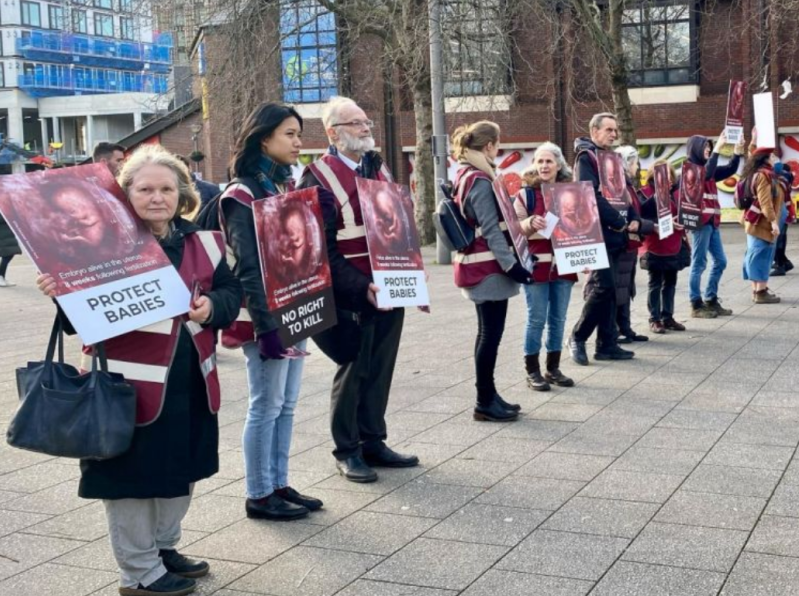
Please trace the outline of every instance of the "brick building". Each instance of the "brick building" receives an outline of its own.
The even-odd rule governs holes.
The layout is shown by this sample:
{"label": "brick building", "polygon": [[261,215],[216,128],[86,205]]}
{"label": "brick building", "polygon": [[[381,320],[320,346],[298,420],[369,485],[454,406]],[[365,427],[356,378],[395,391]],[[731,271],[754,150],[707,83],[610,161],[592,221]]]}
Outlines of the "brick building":
{"label": "brick building", "polygon": [[[775,91],[782,81],[791,77],[797,52],[785,53],[784,45],[773,40],[788,40],[791,32],[778,26],[767,32],[748,26],[760,2],[670,0],[626,9],[624,16],[624,49],[631,72],[631,94],[637,137],[644,169],[656,158],[667,158],[676,164],[684,154],[683,144],[690,134],[717,135],[723,128],[729,80],[744,80],[759,92],[762,80]],[[574,138],[585,134],[590,115],[613,106],[606,77],[583,52],[581,42],[567,33],[574,28],[567,15],[557,15],[547,23],[531,15],[521,17],[510,26],[513,43],[501,45],[507,50],[496,51],[492,37],[505,0],[485,0],[479,3],[445,0],[453,19],[445,25],[450,36],[445,57],[448,130],[462,123],[487,118],[501,124],[504,153],[499,159],[505,174],[518,173],[530,162],[533,148],[547,139],[558,143],[570,154]],[[262,68],[264,98],[294,104],[305,118],[305,162],[324,151],[327,144],[319,117],[322,102],[331,95],[346,94],[358,101],[376,123],[374,132],[378,145],[400,180],[412,183],[413,149],[416,141],[413,107],[409,92],[395,80],[386,81],[380,58],[380,47],[374,39],[342,39],[334,15],[325,12],[312,0],[281,0],[279,26],[263,34],[280,40],[278,68],[267,60]],[[225,107],[204,96],[201,143],[206,160],[199,165],[206,180],[225,181],[231,134],[230,122],[218,127],[216,114]],[[799,160],[799,153],[784,143],[786,138],[799,131],[799,98],[794,94],[781,101],[775,92],[775,113],[785,159]],[[199,95],[203,92],[208,60],[213,56],[216,28],[201,28],[189,51],[197,78],[194,89]],[[554,31],[564,32],[560,45],[553,44]],[[748,131],[752,124],[751,101],[746,114]],[[260,67],[254,63],[245,65],[248,69]],[[596,86],[584,83],[596,79]]]}

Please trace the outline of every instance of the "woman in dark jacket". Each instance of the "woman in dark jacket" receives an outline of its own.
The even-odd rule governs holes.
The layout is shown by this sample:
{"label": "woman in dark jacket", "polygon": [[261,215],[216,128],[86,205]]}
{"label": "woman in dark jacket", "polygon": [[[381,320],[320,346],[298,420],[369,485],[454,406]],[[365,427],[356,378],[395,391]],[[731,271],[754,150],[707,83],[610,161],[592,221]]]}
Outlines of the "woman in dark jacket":
{"label": "woman in dark jacket", "polygon": [[[206,362],[214,362],[214,330],[228,326],[236,318],[243,291],[225,262],[221,236],[202,230],[183,217],[193,214],[200,203],[184,165],[160,146],[146,145],[136,151],[121,170],[119,181],[134,211],[146,224],[183,278],[203,280],[202,294],[194,300],[187,314],[105,341],[111,372],[122,372],[137,389],[137,426],[130,449],[119,457],[102,461],[81,460],[80,497],[103,500],[108,520],[111,545],[120,570],[120,595],[131,596],[190,593],[197,586],[193,578],[208,574],[208,562],[190,560],[174,550],[181,537],[181,522],[189,507],[193,484],[218,472],[218,423],[215,409],[219,406],[218,378],[214,365],[209,369]],[[54,296],[56,284],[51,275],[42,274],[36,282],[47,296]],[[161,356],[165,356],[166,367],[150,364]],[[160,383],[154,377],[158,368],[165,368]],[[142,411],[158,412],[142,420]],[[154,409],[143,408],[142,400],[146,400]],[[210,350],[210,358],[200,355]]]}
{"label": "woman in dark jacket", "polygon": [[21,250],[10,227],[0,214],[0,288],[5,287],[11,287],[16,285],[7,281],[7,270],[12,258],[16,255],[21,254]]}
{"label": "woman in dark jacket", "polygon": [[[668,185],[671,201],[671,213],[674,220],[674,232],[662,241],[657,233],[646,236],[641,251],[641,267],[648,271],[649,278],[648,289],[648,306],[650,313],[650,329],[657,334],[664,334],[667,330],[684,332],[686,327],[674,320],[674,303],[678,272],[687,265],[681,262],[681,250],[685,241],[685,229],[676,221],[677,213],[677,188],[675,184],[675,173],[669,165],[668,170]],[[654,223],[658,222],[658,211],[655,196],[655,165],[668,164],[664,159],[654,163],[648,172],[646,183],[639,193],[642,195],[641,210],[642,217]]]}
{"label": "woman in dark jacket", "polygon": [[[288,485],[288,463],[295,408],[299,397],[304,358],[289,359],[278,335],[278,322],[268,307],[261,269],[252,205],[253,200],[285,193],[294,189],[290,165],[296,164],[300,152],[303,120],[293,108],[278,104],[265,103],[254,110],[244,122],[236,143],[230,169],[234,182],[227,187],[220,200],[220,218],[228,246],[235,260],[233,271],[243,286],[245,297],[243,312],[235,326],[222,335],[225,347],[242,347],[246,361],[249,390],[249,405],[242,438],[245,467],[246,501],[245,508],[248,517],[276,520],[291,520],[304,517],[323,506],[322,501],[299,493]],[[296,347],[303,351],[306,344],[304,339]]]}

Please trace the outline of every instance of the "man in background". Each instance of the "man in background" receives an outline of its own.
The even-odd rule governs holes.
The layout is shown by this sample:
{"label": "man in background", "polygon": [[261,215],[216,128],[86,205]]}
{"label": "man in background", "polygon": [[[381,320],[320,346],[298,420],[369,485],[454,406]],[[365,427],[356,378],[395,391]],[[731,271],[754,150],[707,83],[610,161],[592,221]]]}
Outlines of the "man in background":
{"label": "man in background", "polygon": [[117,177],[124,161],[126,148],[122,145],[106,142],[100,142],[95,146],[92,157],[94,163],[105,163],[115,179]]}

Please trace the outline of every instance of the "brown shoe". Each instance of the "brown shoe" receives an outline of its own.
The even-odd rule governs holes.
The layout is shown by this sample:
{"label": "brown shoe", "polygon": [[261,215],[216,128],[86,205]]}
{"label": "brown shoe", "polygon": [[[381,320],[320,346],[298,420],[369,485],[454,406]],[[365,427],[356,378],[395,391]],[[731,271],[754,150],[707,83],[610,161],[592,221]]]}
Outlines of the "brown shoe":
{"label": "brown shoe", "polygon": [[781,302],[781,298],[770,292],[768,288],[757,292],[756,292],[753,298],[756,305],[757,304],[775,304]]}
{"label": "brown shoe", "polygon": [[665,334],[666,330],[663,322],[659,321],[650,321],[650,329],[653,333],[658,334]]}
{"label": "brown shoe", "polygon": [[672,318],[668,318],[663,321],[663,325],[666,330],[675,331],[685,331],[686,327],[676,321]]}
{"label": "brown shoe", "polygon": [[700,305],[695,305],[692,307],[691,316],[692,318],[709,319],[713,319],[718,317],[717,311],[707,307],[704,303]]}

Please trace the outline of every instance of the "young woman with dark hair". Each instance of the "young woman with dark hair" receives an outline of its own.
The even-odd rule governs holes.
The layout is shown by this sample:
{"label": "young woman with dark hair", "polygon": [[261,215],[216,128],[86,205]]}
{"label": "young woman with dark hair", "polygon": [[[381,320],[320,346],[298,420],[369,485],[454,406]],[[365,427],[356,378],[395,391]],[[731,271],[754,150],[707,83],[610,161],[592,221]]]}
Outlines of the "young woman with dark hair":
{"label": "young woman with dark hair", "polygon": [[[323,507],[320,500],[302,495],[288,485],[288,462],[295,406],[299,396],[303,359],[285,359],[285,349],[278,335],[278,324],[268,307],[261,272],[252,208],[252,201],[294,190],[290,166],[296,164],[300,153],[303,120],[293,108],[268,102],[258,107],[247,117],[238,136],[230,166],[230,175],[235,178],[220,197],[220,220],[227,243],[235,259],[233,270],[244,288],[245,298],[239,318],[222,336],[223,346],[230,348],[242,347],[246,361],[250,397],[243,435],[246,491],[246,510],[248,517],[281,520],[297,519]],[[304,341],[296,346],[303,350]]]}

